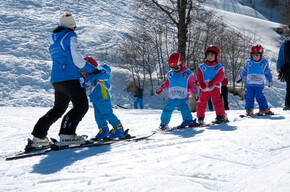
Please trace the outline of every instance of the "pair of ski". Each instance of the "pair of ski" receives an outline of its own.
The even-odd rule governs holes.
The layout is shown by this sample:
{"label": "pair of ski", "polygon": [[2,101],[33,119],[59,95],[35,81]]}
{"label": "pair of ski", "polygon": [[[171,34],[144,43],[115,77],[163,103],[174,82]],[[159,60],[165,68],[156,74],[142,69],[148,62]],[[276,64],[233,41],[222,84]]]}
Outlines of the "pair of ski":
{"label": "pair of ski", "polygon": [[261,115],[257,113],[253,114],[255,115],[239,115],[239,117],[243,118],[248,117],[252,118],[253,117],[258,117],[269,116],[278,115],[273,113],[271,114],[265,114]]}
{"label": "pair of ski", "polygon": [[189,126],[183,127],[179,126],[169,127],[161,131],[167,132],[176,131],[187,129],[199,128],[213,126],[211,125],[215,125],[215,123],[211,123],[207,124],[202,124],[204,125],[197,124]]}
{"label": "pair of ski", "polygon": [[6,161],[20,159],[35,156],[43,155],[49,152],[53,151],[57,151],[67,149],[83,148],[94,147],[98,147],[108,145],[121,141],[128,141],[126,142],[132,141],[137,142],[143,140],[145,140],[154,135],[157,132],[152,132],[150,135],[138,137],[134,136],[131,136],[128,132],[128,128],[125,132],[125,136],[124,138],[116,139],[98,140],[94,138],[90,140],[87,140],[85,144],[67,145],[63,146],[55,145],[58,141],[52,137],[51,140],[53,144],[45,148],[37,149],[30,147],[32,142],[31,139],[28,139],[28,143],[25,149],[25,151],[17,153],[6,158]]}
{"label": "pair of ski", "polygon": [[[84,144],[73,145],[63,146],[55,145],[59,142],[55,139],[51,137],[51,141],[54,143],[46,148],[36,149],[30,146],[32,142],[31,139],[28,139],[28,144],[27,144],[24,152],[19,152],[6,158],[7,162],[9,160],[13,160],[25,158],[35,156],[43,155],[49,152],[53,151],[57,151],[67,149],[83,148],[94,147],[98,147],[112,144],[120,141],[124,141],[128,142],[133,141],[137,142],[142,140],[146,140],[158,132],[159,131],[154,131],[150,134],[145,136],[138,137],[129,135],[128,133],[129,129],[128,128],[125,132],[125,138],[117,139],[101,140],[101,141],[94,138],[90,140],[86,141],[86,143]],[[171,127],[162,131],[166,132],[182,130],[187,129],[198,128],[207,127],[217,124],[213,122],[214,123],[206,124],[202,125],[198,124],[191,126],[181,127],[179,126]]]}
{"label": "pair of ski", "polygon": [[206,124],[202,124],[196,123],[195,125],[185,126],[185,127],[178,125],[180,126],[170,127],[169,127],[161,131],[167,132],[174,131],[175,131],[187,129],[198,128],[208,127],[211,126],[218,125],[226,123],[230,122],[229,121],[227,118],[224,122],[217,123],[216,121],[212,121],[211,123]]}

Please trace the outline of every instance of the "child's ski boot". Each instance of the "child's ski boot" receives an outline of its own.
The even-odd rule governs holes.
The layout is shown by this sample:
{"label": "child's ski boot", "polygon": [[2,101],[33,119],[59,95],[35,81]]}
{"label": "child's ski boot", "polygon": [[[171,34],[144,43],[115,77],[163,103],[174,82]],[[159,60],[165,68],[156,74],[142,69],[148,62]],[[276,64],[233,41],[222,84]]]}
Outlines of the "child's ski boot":
{"label": "child's ski boot", "polygon": [[185,120],[181,123],[182,124],[178,126],[177,129],[185,128],[186,127],[192,127],[196,126],[196,119],[192,120]]}
{"label": "child's ski boot", "polygon": [[274,115],[274,114],[270,109],[266,109],[264,110],[260,110],[257,114],[258,116],[269,115]]}
{"label": "child's ski boot", "polygon": [[168,130],[169,128],[168,124],[163,122],[162,122],[159,127],[159,129],[164,130]]}
{"label": "child's ski boot", "polygon": [[274,114],[270,109],[266,109],[265,111],[264,109],[264,114],[267,115],[274,115]]}
{"label": "child's ski boot", "polygon": [[229,122],[226,115],[222,115],[224,116],[217,116],[215,121],[213,122],[216,124],[226,123]]}
{"label": "child's ski boot", "polygon": [[110,133],[109,135],[109,129],[107,124],[104,128],[100,129],[98,133],[95,137],[97,140],[104,140],[109,137]]}
{"label": "child's ski boot", "polygon": [[204,118],[202,117],[198,117],[198,122],[199,126],[204,126],[205,125],[204,120]]}
{"label": "child's ski boot", "polygon": [[113,139],[118,138],[125,138],[125,135],[122,124],[120,124],[116,127],[112,127],[114,128],[111,130],[110,129],[109,136],[109,137]]}
{"label": "child's ski boot", "polygon": [[252,110],[246,110],[246,116],[250,116],[253,117],[254,115],[254,111]]}

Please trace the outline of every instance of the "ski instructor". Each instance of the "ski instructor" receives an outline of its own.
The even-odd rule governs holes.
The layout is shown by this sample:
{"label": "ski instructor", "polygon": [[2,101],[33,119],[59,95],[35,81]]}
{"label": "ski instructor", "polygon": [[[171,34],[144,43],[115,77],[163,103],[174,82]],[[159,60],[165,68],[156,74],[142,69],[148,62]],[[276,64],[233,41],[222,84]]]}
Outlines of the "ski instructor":
{"label": "ski instructor", "polygon": [[59,21],[60,25],[54,29],[53,33],[49,37],[49,45],[50,43],[49,52],[53,62],[51,76],[51,82],[54,88],[55,93],[54,94],[55,99],[53,108],[49,110],[46,114],[39,119],[32,132],[33,137],[31,146],[37,148],[47,147],[50,143],[47,137],[47,133],[51,125],[59,119],[66,111],[70,102],[72,102],[73,108],[63,117],[59,133],[60,139],[59,143],[70,144],[81,144],[86,142],[82,136],[76,135],[76,128],[79,123],[88,110],[88,100],[84,88],[81,87],[79,80],[81,76],[80,70],[81,70],[91,73],[95,73],[95,67],[85,60],[80,53],[80,47],[77,40],[77,36],[75,32],[76,28],[76,23],[71,13],[67,13],[61,16]]}
{"label": "ski instructor", "polygon": [[283,109],[284,110],[290,110],[290,24],[288,27],[288,31],[286,31],[286,36],[285,40],[281,44],[278,56],[277,65],[277,73],[279,74],[279,78],[282,82],[286,81],[286,92],[285,105]]}

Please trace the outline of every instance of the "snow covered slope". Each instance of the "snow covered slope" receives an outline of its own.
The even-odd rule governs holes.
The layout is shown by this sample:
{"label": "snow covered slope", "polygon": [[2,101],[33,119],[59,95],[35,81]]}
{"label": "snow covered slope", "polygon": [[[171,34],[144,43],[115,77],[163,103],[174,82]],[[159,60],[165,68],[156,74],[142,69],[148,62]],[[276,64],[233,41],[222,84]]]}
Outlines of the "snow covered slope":
{"label": "snow covered slope", "polygon": [[[239,118],[239,115],[244,113],[244,102],[237,97],[230,96],[230,110],[228,114],[230,123],[222,125],[165,133],[158,133],[149,140],[136,143],[122,142],[97,148],[79,149],[52,152],[46,155],[14,161],[5,161],[5,157],[23,149],[37,119],[47,111],[52,104],[53,98],[53,91],[49,82],[51,63],[47,50],[47,36],[57,24],[59,16],[66,11],[72,12],[76,17],[78,25],[77,33],[84,48],[84,55],[90,55],[102,62],[107,60],[110,65],[111,51],[126,34],[127,30],[134,21],[134,15],[128,7],[134,0],[101,0],[89,1],[43,0],[15,1],[10,0],[1,2],[0,13],[0,118],[1,133],[0,160],[0,192],[37,191],[49,192],[60,190],[64,192],[111,191],[148,191],[173,192],[177,191],[192,192],[210,192],[214,191],[229,192],[237,191],[248,192],[288,192],[290,188],[290,130],[289,123],[290,113],[282,110],[285,94],[285,85],[275,81],[272,89],[266,88],[264,92],[276,115],[257,118]],[[259,40],[266,48],[266,55],[274,69],[276,55],[281,38],[273,30],[278,24],[269,21],[250,7],[242,6],[238,0],[212,0],[208,7],[217,7],[216,12],[232,27],[254,34],[259,34]],[[132,135],[141,136],[146,135],[157,129],[160,122],[161,109],[166,99],[166,92],[161,97],[149,96],[149,91],[145,89],[145,110],[116,109],[115,113],[122,122],[125,128],[129,128]],[[112,69],[113,74],[112,87],[112,103],[132,107],[133,96],[123,91],[130,80],[126,78],[128,72],[119,68],[115,65]],[[78,126],[77,133],[93,136],[98,132],[92,108]],[[60,120],[51,127],[48,137],[57,137]],[[171,122],[172,126],[180,124],[182,119],[178,112],[174,112]],[[206,123],[215,119],[215,112],[206,112]]]}
{"label": "snow covered slope", "polygon": [[[130,11],[131,0],[122,0],[72,1],[55,0],[49,1],[30,0],[28,1],[12,1],[10,0],[1,2],[0,13],[0,90],[0,106],[51,106],[53,101],[53,92],[52,87],[49,81],[52,61],[48,52],[48,44],[47,37],[58,24],[59,18],[64,12],[72,12],[77,22],[77,28],[76,32],[81,43],[84,56],[92,56],[96,58],[98,62],[102,62],[106,61],[110,63],[114,54],[114,50],[119,43],[127,34],[128,29],[134,20],[134,14]],[[123,77],[122,91],[127,84],[126,72]],[[127,93],[126,97],[131,96]],[[115,79],[119,82],[121,80]]]}
{"label": "snow covered slope", "polygon": [[[123,91],[130,82],[129,73],[118,68],[116,64],[112,62],[113,53],[115,48],[118,44],[127,34],[127,30],[134,24],[135,14],[130,7],[134,0],[105,0],[85,1],[77,0],[71,1],[61,0],[41,1],[37,0],[21,1],[12,1],[10,0],[1,2],[0,22],[1,26],[0,31],[0,106],[34,106],[51,107],[53,103],[53,90],[49,81],[50,77],[51,61],[48,51],[47,37],[58,24],[59,17],[66,11],[72,12],[75,16],[78,27],[76,31],[83,49],[84,56],[93,56],[100,62],[107,61],[110,65],[114,66],[112,70],[113,75],[112,84],[112,103],[126,106],[132,109],[134,99],[132,94]],[[206,9],[215,9],[218,15],[223,17],[228,26],[250,34],[256,34],[258,42],[265,46],[266,50],[265,55],[271,61],[270,63],[273,73],[274,79],[276,79],[275,65],[275,61],[277,57],[278,47],[282,39],[273,31],[279,24],[269,21],[255,10],[247,6],[240,4],[241,0],[213,0],[206,3]],[[285,84],[280,84],[278,81],[274,81],[274,89],[269,90],[266,87],[267,96],[270,106],[277,107],[283,106],[283,98],[285,95]],[[145,108],[160,109],[164,105],[166,98],[166,94],[161,95],[161,97],[151,96],[149,90],[145,90],[145,96],[144,98]],[[230,96],[230,107],[236,109],[242,109],[245,104],[236,97]]]}
{"label": "snow covered slope", "polygon": [[[6,192],[25,191],[34,192],[38,191],[49,192],[58,191],[69,192],[73,191],[80,192],[96,191],[143,192],[147,191],[170,192],[182,191],[187,192],[210,192],[214,191],[227,192],[239,191],[246,192],[288,192],[290,187],[290,130],[289,123],[290,113],[278,108],[272,109],[279,115],[254,118],[238,118],[245,111],[233,110],[227,112],[231,123],[221,125],[164,133],[156,133],[150,140],[137,142],[119,142],[108,146],[51,152],[46,155],[11,161],[3,160],[7,155],[22,150],[26,142],[25,138],[30,137],[30,133],[37,117],[48,109],[34,107],[18,108],[5,107],[1,109],[0,124],[1,128],[0,173],[0,191]],[[140,136],[149,134],[157,128],[162,110],[132,110],[118,109],[114,111],[122,121],[125,128],[129,128],[132,135]],[[91,137],[97,133],[93,110],[91,109],[80,124],[78,130],[78,134],[87,134]],[[60,120],[50,128],[49,137],[57,137]],[[179,113],[175,112],[172,117],[171,126],[177,125],[182,121]],[[206,112],[206,122],[211,122],[215,117],[214,112]]]}
{"label": "snow covered slope", "polygon": [[242,32],[255,36],[255,39],[257,39],[257,43],[261,43],[266,49],[265,55],[270,59],[274,61],[277,56],[277,49],[281,43],[281,36],[275,32],[276,28],[280,26],[280,24],[275,22],[270,21],[266,18],[260,13],[256,10],[248,6],[243,5],[239,0],[214,0],[210,1],[206,1],[205,5],[209,9],[213,9],[217,14],[220,17],[228,24],[228,26],[241,31]]}

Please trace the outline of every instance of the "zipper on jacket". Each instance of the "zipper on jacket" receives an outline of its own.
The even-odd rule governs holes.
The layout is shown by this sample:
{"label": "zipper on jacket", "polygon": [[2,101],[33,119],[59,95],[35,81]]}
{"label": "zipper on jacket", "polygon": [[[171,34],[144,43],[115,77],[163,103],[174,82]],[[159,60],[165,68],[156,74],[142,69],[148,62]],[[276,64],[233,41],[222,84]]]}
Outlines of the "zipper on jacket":
{"label": "zipper on jacket", "polygon": [[64,72],[66,64],[65,62],[63,65],[63,70],[62,68],[63,72]]}

